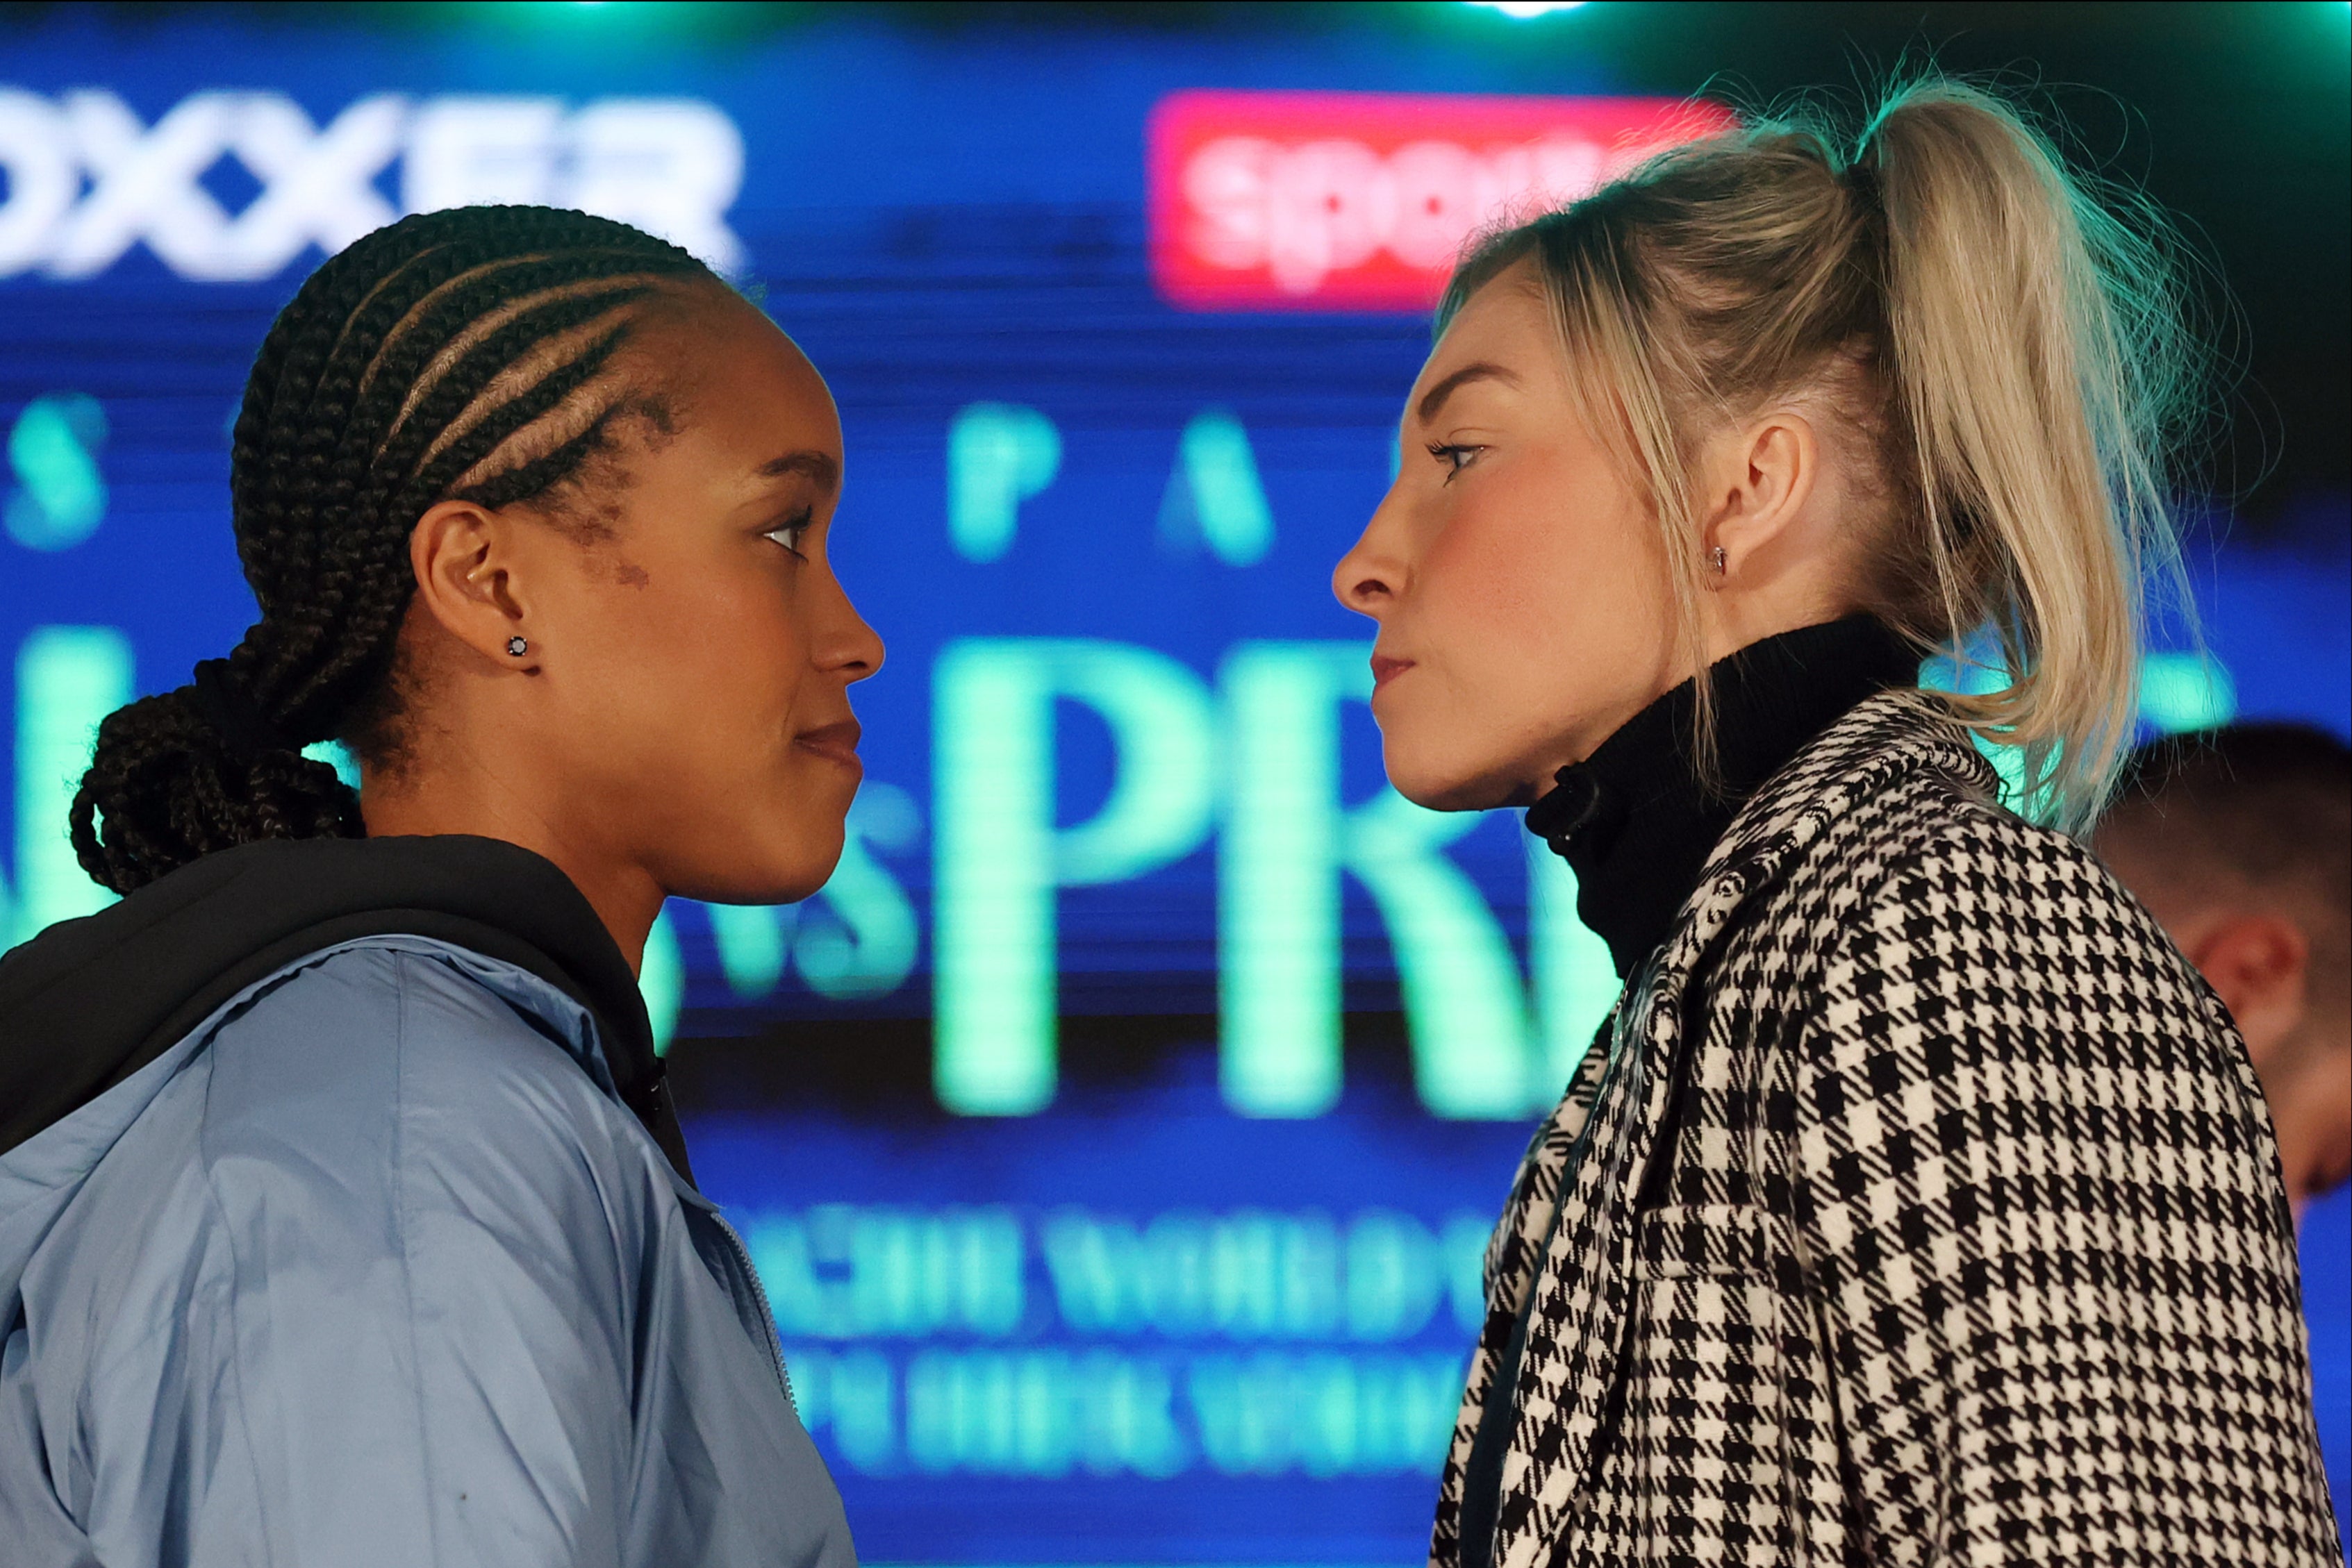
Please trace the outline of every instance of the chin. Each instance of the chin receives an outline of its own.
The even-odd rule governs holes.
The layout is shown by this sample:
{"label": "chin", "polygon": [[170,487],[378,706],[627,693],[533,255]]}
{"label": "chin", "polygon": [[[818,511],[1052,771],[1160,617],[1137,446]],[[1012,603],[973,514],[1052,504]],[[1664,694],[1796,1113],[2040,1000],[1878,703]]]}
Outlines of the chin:
{"label": "chin", "polygon": [[831,877],[840,860],[844,840],[837,830],[825,846],[814,854],[806,851],[788,858],[780,856],[772,865],[763,903],[795,903],[815,894]]}
{"label": "chin", "polygon": [[673,894],[718,904],[763,905],[796,903],[815,894],[833,874],[843,851],[845,835],[841,817],[834,816],[826,823],[805,824],[801,832],[777,831],[775,825],[745,824],[724,839],[705,860],[693,887],[671,888]]}
{"label": "chin", "polygon": [[1426,809],[1444,811],[1480,810],[1517,803],[1520,789],[1498,769],[1465,768],[1461,762],[1462,748],[1438,744],[1409,745],[1383,732],[1383,765],[1391,786],[1407,800]]}

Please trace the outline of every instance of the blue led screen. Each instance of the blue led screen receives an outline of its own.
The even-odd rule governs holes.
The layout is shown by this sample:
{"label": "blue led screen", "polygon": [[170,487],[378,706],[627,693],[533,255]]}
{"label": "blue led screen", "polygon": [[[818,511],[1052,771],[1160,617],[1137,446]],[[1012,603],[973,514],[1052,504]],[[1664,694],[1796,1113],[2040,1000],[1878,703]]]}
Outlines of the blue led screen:
{"label": "blue led screen", "polygon": [[[772,1299],[803,1416],[839,1477],[864,1553],[877,1562],[1402,1563],[1417,1559],[1476,1313],[1476,1258],[1527,1135],[1615,987],[1558,862],[1532,854],[1513,813],[1441,819],[1386,792],[1366,709],[1368,628],[1331,601],[1327,575],[1390,480],[1397,409],[1427,343],[1416,314],[1177,308],[1154,289],[1146,255],[1145,134],[1154,105],[1186,89],[1524,91],[1457,51],[1169,35],[1144,46],[1076,31],[922,36],[838,20],[729,50],[612,46],[578,32],[387,33],[181,17],[124,30],[68,10],[9,36],[0,81],[0,423],[7,435],[0,608],[0,933],[13,942],[98,900],[62,841],[62,808],[98,716],[231,646],[253,614],[226,528],[227,422],[268,320],[324,251],[411,206],[494,198],[571,201],[663,228],[740,277],[826,374],[844,412],[849,477],[833,550],[847,588],[890,645],[887,668],[856,692],[869,770],[842,872],[803,907],[754,911],[673,904],[649,956],[646,988],[671,1044],[702,1180],[740,1224]],[[2210,657],[2168,648],[2145,698],[2152,729],[2248,713],[2352,726],[2345,561],[2340,545],[2209,545],[2195,559]],[[2344,1406],[2344,1203],[2309,1222],[2320,1375]],[[1551,93],[1622,91],[1599,64]]]}

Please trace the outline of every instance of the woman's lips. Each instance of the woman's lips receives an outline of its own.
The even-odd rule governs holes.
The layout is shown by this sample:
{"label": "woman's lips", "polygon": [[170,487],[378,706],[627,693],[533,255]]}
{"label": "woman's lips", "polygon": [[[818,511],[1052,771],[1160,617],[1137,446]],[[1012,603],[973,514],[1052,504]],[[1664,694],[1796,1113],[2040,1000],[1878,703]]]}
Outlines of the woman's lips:
{"label": "woman's lips", "polygon": [[1375,653],[1371,656],[1370,665],[1374,678],[1376,690],[1413,665],[1414,662]]}
{"label": "woman's lips", "polygon": [[854,718],[803,732],[796,737],[796,744],[830,760],[854,768],[862,767],[856,751],[862,735],[862,727]]}

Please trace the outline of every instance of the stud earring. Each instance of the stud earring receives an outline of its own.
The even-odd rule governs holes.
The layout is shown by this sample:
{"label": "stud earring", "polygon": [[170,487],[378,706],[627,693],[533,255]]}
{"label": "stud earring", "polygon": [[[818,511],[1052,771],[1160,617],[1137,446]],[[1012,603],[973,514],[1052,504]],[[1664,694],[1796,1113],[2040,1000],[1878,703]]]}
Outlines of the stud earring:
{"label": "stud earring", "polygon": [[1725,576],[1727,570],[1727,552],[1725,547],[1717,546],[1713,549],[1711,555],[1711,562],[1714,574],[1719,578]]}
{"label": "stud earring", "polygon": [[507,651],[510,656],[522,657],[528,651],[529,645],[525,638],[520,635],[510,636],[507,643]]}

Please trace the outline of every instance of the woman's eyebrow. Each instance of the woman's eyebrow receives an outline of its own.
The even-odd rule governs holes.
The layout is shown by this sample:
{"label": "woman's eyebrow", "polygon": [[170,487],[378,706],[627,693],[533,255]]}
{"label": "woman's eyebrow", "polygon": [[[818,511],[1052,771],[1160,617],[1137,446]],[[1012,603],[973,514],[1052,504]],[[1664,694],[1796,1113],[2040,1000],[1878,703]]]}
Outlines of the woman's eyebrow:
{"label": "woman's eyebrow", "polygon": [[804,449],[787,453],[761,464],[755,471],[758,476],[764,478],[800,475],[811,479],[824,491],[830,492],[837,486],[839,474],[839,462],[827,453],[813,449]]}
{"label": "woman's eyebrow", "polygon": [[1480,380],[1496,380],[1514,386],[1520,385],[1520,378],[1508,369],[1494,362],[1475,361],[1454,371],[1431,388],[1423,397],[1416,411],[1418,422],[1425,423],[1432,420],[1453,393],[1462,386]]}

